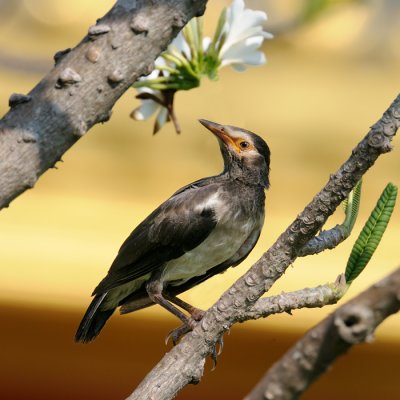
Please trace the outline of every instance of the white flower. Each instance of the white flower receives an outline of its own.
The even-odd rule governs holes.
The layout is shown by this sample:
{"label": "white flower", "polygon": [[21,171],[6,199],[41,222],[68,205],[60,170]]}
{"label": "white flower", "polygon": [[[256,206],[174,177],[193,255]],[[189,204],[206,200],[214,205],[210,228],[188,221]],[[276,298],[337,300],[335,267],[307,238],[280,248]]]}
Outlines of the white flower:
{"label": "white flower", "polygon": [[264,53],[258,50],[265,39],[269,39],[273,37],[271,34],[263,30],[262,24],[267,20],[267,16],[265,12],[248,9],[245,8],[244,0],[233,0],[231,6],[227,8],[226,19],[223,29],[225,35],[225,39],[219,53],[221,61],[221,67],[228,65],[239,71],[246,69],[246,65],[261,65],[265,63],[266,59]]}
{"label": "white flower", "polygon": [[[136,89],[138,93],[136,97],[141,101],[141,105],[132,111],[130,115],[134,120],[141,121],[148,119],[154,114],[157,113],[157,115],[154,127],[153,134],[157,133],[165,123],[169,120],[168,114],[168,109],[164,106],[165,100],[163,93],[159,90],[155,90],[148,87],[140,87]],[[143,81],[155,79],[159,77],[161,71],[157,68],[163,68],[166,64],[165,60],[161,56],[156,59],[155,64],[156,68],[147,76],[138,80]],[[163,76],[168,75],[169,72],[163,71]]]}
{"label": "white flower", "polygon": [[162,105],[163,101],[163,96],[161,91],[154,90],[149,88],[139,88],[138,90],[139,94],[136,96],[142,101],[141,105],[131,112],[131,117],[136,120],[141,121],[145,120],[152,116],[153,114],[158,113],[156,119],[153,132],[154,134],[158,132],[161,128],[168,120],[168,112],[167,108]]}
{"label": "white flower", "polygon": [[231,5],[221,13],[213,39],[202,35],[202,21],[196,18],[192,19],[178,35],[163,54],[157,58],[154,71],[134,84],[139,93],[136,97],[141,101],[141,105],[131,112],[131,117],[136,120],[144,120],[156,114],[156,120],[153,133],[157,132],[167,121],[172,121],[175,127],[176,132],[180,133],[180,127],[174,109],[174,94],[181,90],[189,90],[199,86],[202,77],[207,76],[212,80],[217,80],[219,69],[230,64],[236,71],[244,71],[248,65],[260,65],[266,62],[265,56],[260,49],[264,39],[272,38],[271,34],[264,31],[262,25],[267,19],[266,13],[245,8],[244,0],[233,0]]}
{"label": "white flower", "polygon": [[[179,33],[172,42],[169,47],[169,50],[174,50],[178,52],[179,53],[183,53],[189,61],[191,58],[191,52],[190,47],[185,38],[183,34],[183,31],[180,31]],[[190,20],[189,24],[192,22]]]}

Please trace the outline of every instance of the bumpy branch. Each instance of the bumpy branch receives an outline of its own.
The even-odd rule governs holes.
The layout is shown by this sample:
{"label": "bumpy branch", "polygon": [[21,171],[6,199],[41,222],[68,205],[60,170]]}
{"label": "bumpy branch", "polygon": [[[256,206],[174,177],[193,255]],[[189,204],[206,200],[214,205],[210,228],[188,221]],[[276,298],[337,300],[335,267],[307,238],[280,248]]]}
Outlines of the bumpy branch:
{"label": "bumpy branch", "polygon": [[167,353],[129,397],[129,400],[162,399],[172,399],[186,384],[199,382],[202,375],[206,356],[213,351],[215,344],[221,336],[226,331],[238,320],[238,316],[251,308],[295,260],[299,251],[321,228],[327,219],[347,196],[363,175],[374,163],[380,155],[391,150],[391,141],[400,125],[400,95],[353,151],[350,157],[330,179],[326,185],[264,255],[252,266],[250,270],[225,292],[215,305],[208,310],[201,321],[190,334],[183,338],[180,344]]}
{"label": "bumpy branch", "polygon": [[110,117],[112,107],[120,97],[140,76],[149,74],[154,67],[154,61],[189,20],[204,13],[207,0],[118,0],[112,9],[93,26],[89,28],[88,33],[75,48],[59,52],[55,56],[55,66],[28,95],[16,94],[11,95],[9,102],[11,108],[0,122],[0,209],[9,205],[12,200],[27,189],[33,187],[39,176],[54,165],[68,149],[96,123],[107,121]]}
{"label": "bumpy branch", "polygon": [[275,364],[271,368],[252,391],[244,400],[291,400],[296,399],[334,362],[336,358],[348,351],[353,345],[366,341],[370,341],[376,328],[389,316],[399,311],[400,307],[400,268],[381,281],[377,283],[341,307],[311,330],[300,340]]}
{"label": "bumpy branch", "polygon": [[347,289],[344,274],[340,274],[335,283],[318,286],[314,288],[308,288],[260,299],[249,309],[243,312],[239,312],[236,317],[237,322],[243,322],[251,319],[253,320],[270,316],[270,315],[284,312],[289,313],[295,309],[308,308],[315,308],[337,303],[345,293]]}
{"label": "bumpy branch", "polygon": [[351,231],[342,225],[336,225],[335,227],[325,231],[321,231],[321,233],[313,238],[300,249],[297,255],[299,257],[304,257],[310,255],[314,255],[326,250],[335,248],[350,236]]}

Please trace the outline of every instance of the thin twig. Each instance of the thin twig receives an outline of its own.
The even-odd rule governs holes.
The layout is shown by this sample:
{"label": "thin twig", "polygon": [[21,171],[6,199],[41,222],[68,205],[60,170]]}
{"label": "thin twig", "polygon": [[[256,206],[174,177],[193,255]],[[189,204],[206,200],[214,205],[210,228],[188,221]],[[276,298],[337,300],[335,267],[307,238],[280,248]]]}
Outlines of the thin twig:
{"label": "thin twig", "polygon": [[312,288],[307,288],[300,290],[260,299],[248,310],[238,315],[238,322],[243,322],[249,320],[255,320],[261,318],[265,318],[271,315],[284,312],[289,313],[295,309],[308,308],[313,308],[322,307],[329,304],[335,304],[340,300],[347,290],[345,279],[343,274],[338,277],[335,283],[322,285]]}

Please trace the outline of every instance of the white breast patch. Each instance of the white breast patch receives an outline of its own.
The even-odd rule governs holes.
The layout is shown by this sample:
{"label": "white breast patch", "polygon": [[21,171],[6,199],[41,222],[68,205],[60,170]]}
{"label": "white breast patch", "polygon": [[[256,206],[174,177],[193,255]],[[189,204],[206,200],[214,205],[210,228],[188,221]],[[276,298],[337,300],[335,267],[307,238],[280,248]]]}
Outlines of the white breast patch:
{"label": "white breast patch", "polygon": [[163,280],[166,282],[177,281],[181,283],[193,277],[202,275],[211,268],[227,260],[236,254],[238,250],[254,228],[254,224],[247,221],[241,225],[237,223],[227,222],[220,224],[219,222],[211,233],[200,245],[178,258],[167,263]]}

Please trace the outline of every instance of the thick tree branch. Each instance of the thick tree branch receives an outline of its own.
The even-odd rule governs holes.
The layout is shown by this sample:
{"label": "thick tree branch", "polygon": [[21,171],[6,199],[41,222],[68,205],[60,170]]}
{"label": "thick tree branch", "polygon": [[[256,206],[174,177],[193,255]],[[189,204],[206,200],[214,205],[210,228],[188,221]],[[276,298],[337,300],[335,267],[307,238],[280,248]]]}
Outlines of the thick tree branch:
{"label": "thick tree branch", "polygon": [[260,299],[249,309],[238,314],[236,318],[238,322],[243,322],[251,319],[254,320],[267,317],[273,314],[286,312],[291,314],[292,310],[304,308],[315,308],[337,303],[345,293],[347,289],[344,275],[343,274],[338,277],[335,283],[322,285],[314,288],[307,288],[300,290]]}
{"label": "thick tree branch", "polygon": [[88,33],[74,49],[57,53],[55,57],[56,65],[27,96],[15,94],[10,97],[10,109],[0,122],[0,209],[7,206],[16,197],[27,189],[33,187],[40,175],[55,164],[68,149],[95,124],[109,119],[113,105],[128,88],[141,76],[150,73],[154,66],[154,61],[187,22],[194,16],[203,14],[207,0],[118,0],[112,9],[93,26],[89,29]]}
{"label": "thick tree branch", "polygon": [[301,339],[275,364],[271,368],[252,391],[244,400],[291,400],[296,399],[334,362],[336,358],[345,353],[355,344],[372,340],[375,329],[389,316],[399,311],[400,307],[400,268],[393,273],[368,289],[341,307],[311,330]]}
{"label": "thick tree branch", "polygon": [[217,341],[237,320],[239,315],[252,307],[256,302],[273,284],[296,258],[299,251],[321,228],[327,219],[350,192],[364,174],[374,163],[380,155],[391,150],[391,141],[400,125],[400,95],[353,151],[350,157],[330,179],[323,189],[319,192],[304,210],[278,239],[270,249],[252,266],[250,270],[225,292],[215,305],[208,310],[201,321],[190,334],[186,335],[179,344],[166,354],[129,397],[130,400],[139,399],[172,399],[186,384],[199,382],[202,375],[206,356],[212,352]]}

